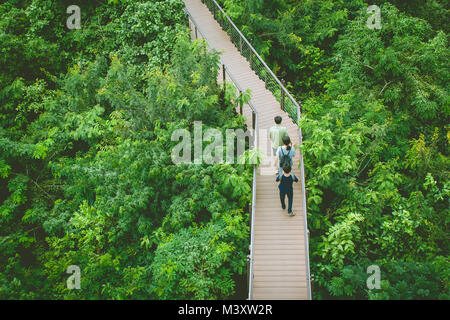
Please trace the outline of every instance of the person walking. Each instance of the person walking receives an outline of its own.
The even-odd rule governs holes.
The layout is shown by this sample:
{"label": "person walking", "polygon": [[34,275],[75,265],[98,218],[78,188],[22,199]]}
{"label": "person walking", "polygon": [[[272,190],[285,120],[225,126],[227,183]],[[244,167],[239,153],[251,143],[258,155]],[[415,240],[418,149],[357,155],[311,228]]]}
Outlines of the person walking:
{"label": "person walking", "polygon": [[[272,153],[273,156],[275,161],[275,169],[276,167],[276,153],[279,147],[283,145],[283,137],[288,136],[288,132],[285,127],[281,126],[282,118],[281,116],[277,116],[274,118],[275,124],[275,125],[270,128],[269,135],[271,141]],[[279,171],[277,168],[274,173],[278,175]]]}
{"label": "person walking", "polygon": [[280,193],[280,198],[282,209],[284,210],[286,209],[285,200],[286,194],[288,198],[288,214],[291,216],[295,216],[292,210],[293,200],[293,182],[298,182],[298,178],[293,174],[291,174],[291,167],[288,163],[283,166],[283,174],[280,174],[275,180],[280,182],[278,186]]}
{"label": "person walking", "polygon": [[284,136],[282,139],[284,145],[279,147],[276,152],[276,163],[278,163],[278,169],[276,173],[277,175],[281,175],[282,173],[282,169],[285,164],[289,164],[290,168],[291,167],[293,166],[293,162],[292,158],[294,157],[296,153],[295,148],[295,144],[291,143],[289,136]]}

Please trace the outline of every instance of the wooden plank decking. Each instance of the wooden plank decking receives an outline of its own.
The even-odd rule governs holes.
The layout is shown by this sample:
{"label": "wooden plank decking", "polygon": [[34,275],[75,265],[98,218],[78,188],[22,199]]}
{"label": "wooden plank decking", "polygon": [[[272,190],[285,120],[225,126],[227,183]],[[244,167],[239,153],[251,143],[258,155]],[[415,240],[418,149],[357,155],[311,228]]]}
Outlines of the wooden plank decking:
{"label": "wooden plank decking", "polygon": [[[308,299],[307,270],[305,247],[305,232],[301,190],[300,183],[294,185],[294,198],[293,211],[296,215],[292,217],[287,215],[287,210],[282,211],[273,166],[263,163],[258,170],[256,181],[256,205],[254,225],[254,254],[252,299]],[[282,125],[286,127],[293,142],[298,144],[299,138],[298,128],[285,112],[281,111],[280,105],[271,92],[265,88],[265,84],[254,72],[247,61],[240,53],[203,3],[199,0],[184,0],[186,8],[201,30],[209,45],[221,53],[221,58],[236,81],[243,90],[250,89],[252,95],[251,102],[258,112],[259,138],[259,147],[264,153],[265,163],[272,158],[268,134],[270,127],[274,125],[274,117],[279,114],[283,119]],[[300,172],[298,165],[300,157],[298,150],[294,159],[293,173],[300,179]],[[245,109],[244,114],[251,122],[251,113]],[[266,134],[262,134],[263,130],[267,130]]]}

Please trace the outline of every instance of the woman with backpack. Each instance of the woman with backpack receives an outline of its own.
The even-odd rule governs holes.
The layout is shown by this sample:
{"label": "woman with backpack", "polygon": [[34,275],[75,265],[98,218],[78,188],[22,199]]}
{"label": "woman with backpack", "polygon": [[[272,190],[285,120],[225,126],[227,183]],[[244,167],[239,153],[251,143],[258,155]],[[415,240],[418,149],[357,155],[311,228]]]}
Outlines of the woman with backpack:
{"label": "woman with backpack", "polygon": [[282,174],[282,170],[283,166],[287,164],[291,167],[293,166],[293,162],[292,159],[295,155],[296,154],[294,146],[295,146],[291,141],[289,137],[290,136],[284,136],[282,140],[284,145],[279,147],[276,152],[277,156],[278,164],[278,171],[277,176]]}

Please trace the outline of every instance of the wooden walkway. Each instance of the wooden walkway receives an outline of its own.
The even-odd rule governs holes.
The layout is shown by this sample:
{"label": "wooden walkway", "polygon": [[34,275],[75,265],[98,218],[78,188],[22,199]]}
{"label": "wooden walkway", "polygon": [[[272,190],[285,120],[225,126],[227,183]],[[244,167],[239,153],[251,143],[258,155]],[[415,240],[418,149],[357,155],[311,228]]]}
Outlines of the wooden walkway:
{"label": "wooden walkway", "polygon": [[[251,89],[251,102],[258,112],[259,140],[258,147],[264,152],[264,161],[258,170],[256,181],[256,205],[254,227],[254,254],[252,299],[310,299],[307,284],[307,267],[305,249],[304,215],[300,182],[294,185],[294,199],[293,210],[295,217],[288,216],[287,211],[281,209],[277,184],[275,180],[274,167],[266,163],[272,158],[268,134],[270,127],[274,125],[274,117],[280,115],[283,119],[282,125],[286,127],[293,142],[298,144],[299,138],[298,128],[285,112],[281,111],[280,105],[271,92],[265,88],[265,84],[254,72],[247,61],[240,53],[230,39],[227,33],[223,31],[206,6],[199,0],[184,0],[188,12],[197,23],[199,28],[211,47],[221,53],[221,58],[236,81],[243,90]],[[298,149],[294,161],[293,172],[300,180],[299,159]],[[244,115],[251,121],[251,111],[244,110]]]}

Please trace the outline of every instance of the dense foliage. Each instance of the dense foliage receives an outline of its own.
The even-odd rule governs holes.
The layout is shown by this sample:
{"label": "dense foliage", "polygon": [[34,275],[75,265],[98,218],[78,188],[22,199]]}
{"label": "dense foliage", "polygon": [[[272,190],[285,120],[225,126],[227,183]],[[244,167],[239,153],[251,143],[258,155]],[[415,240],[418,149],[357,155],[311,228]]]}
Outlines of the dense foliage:
{"label": "dense foliage", "polygon": [[[304,134],[304,154],[307,186],[309,190],[308,209],[308,225],[311,232],[311,271],[314,275],[313,298],[390,299],[450,299],[449,222],[449,165],[450,121],[448,24],[449,10],[447,1],[403,1],[259,0],[251,1],[221,0],[221,4],[279,76],[285,79],[294,95],[303,101],[301,126]],[[368,290],[366,267],[377,264],[381,269],[382,289]],[[381,30],[372,30],[366,26],[368,5],[377,4],[381,9]]]}
{"label": "dense foliage", "polygon": [[[248,207],[252,171],[250,165],[215,165],[173,164],[170,152],[176,143],[170,138],[175,129],[191,129],[194,120],[201,121],[204,128],[245,128],[244,119],[233,111],[236,99],[230,90],[225,96],[216,82],[218,54],[208,52],[203,42],[190,42],[182,1],[79,1],[82,14],[81,30],[66,29],[66,9],[73,1],[33,0],[7,0],[0,3],[0,299],[208,299],[227,298],[235,294],[235,276],[244,275],[249,238]],[[69,290],[66,285],[67,269],[72,264],[81,268],[81,290]]]}
{"label": "dense foliage", "polygon": [[[214,299],[231,297],[236,292],[236,275],[244,275],[248,242],[248,203],[250,199],[251,168],[246,165],[213,165],[173,164],[170,152],[176,143],[170,138],[176,129],[192,129],[194,121],[202,121],[205,128],[244,128],[244,119],[233,111],[238,99],[227,88],[226,95],[217,83],[217,54],[209,53],[202,41],[189,41],[182,0],[153,1],[133,0],[78,1],[82,14],[81,30],[69,30],[66,26],[68,0],[0,0],[0,299]],[[349,299],[450,299],[449,220],[449,62],[448,30],[449,10],[447,1],[325,0],[220,0],[229,14],[276,73],[285,80],[291,92],[303,102],[302,127],[308,201],[308,225],[311,232],[311,271],[314,276],[313,297]],[[381,6],[381,30],[371,30],[366,25],[368,4]],[[81,270],[81,290],[68,290],[66,283],[68,266],[77,264]],[[381,267],[381,289],[368,290],[366,268],[373,264]]]}

